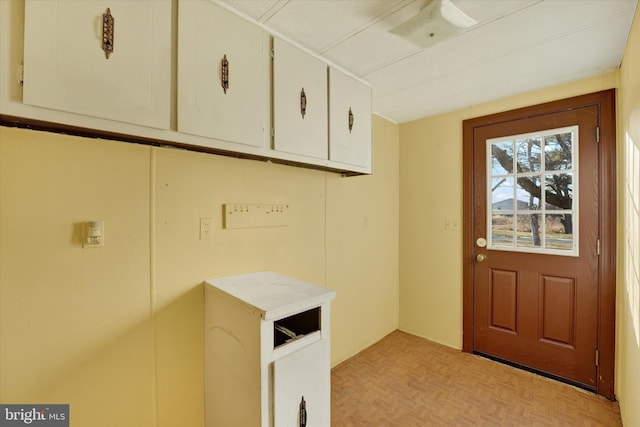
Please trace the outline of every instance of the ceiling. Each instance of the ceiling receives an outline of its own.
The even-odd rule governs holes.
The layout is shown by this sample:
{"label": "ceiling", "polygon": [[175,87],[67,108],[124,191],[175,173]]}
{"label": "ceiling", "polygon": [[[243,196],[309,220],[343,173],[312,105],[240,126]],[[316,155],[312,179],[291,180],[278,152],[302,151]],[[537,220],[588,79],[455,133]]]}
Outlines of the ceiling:
{"label": "ceiling", "polygon": [[636,6],[637,0],[450,0],[454,5],[478,23],[428,48],[423,48],[403,39],[389,31],[418,13],[430,0],[217,0],[259,23],[277,35],[282,35],[368,82],[373,86],[373,109],[375,113],[401,123],[595,75],[614,70],[620,64]]}

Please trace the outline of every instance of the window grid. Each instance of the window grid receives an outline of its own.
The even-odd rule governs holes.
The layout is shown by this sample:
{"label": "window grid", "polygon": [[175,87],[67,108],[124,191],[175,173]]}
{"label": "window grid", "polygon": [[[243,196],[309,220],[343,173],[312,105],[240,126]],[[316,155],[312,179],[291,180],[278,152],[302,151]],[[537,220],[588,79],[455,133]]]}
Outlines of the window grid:
{"label": "window grid", "polygon": [[[487,213],[488,249],[523,252],[529,252],[578,257],[578,125],[539,132],[498,138],[487,140]],[[571,134],[570,163],[555,169],[548,169],[548,158],[547,146],[549,137],[560,134]],[[548,179],[556,176],[570,177],[569,186],[571,209],[549,208],[547,203]],[[561,249],[552,247],[550,235],[547,231],[547,221],[556,216],[562,216],[566,222],[570,214],[572,243],[570,249]],[[538,225],[540,246],[535,246],[532,229],[531,245],[519,241],[519,215],[527,215],[530,219],[532,215],[538,215]],[[518,178],[539,179],[539,198],[529,192],[530,203],[537,198],[538,202],[537,208],[532,209],[530,204],[525,208],[520,208],[519,187]],[[494,214],[511,218],[512,229],[510,239],[501,242],[494,238],[494,230],[493,226]],[[511,179],[511,209],[494,208],[494,189]],[[512,155],[510,172],[501,166],[495,170],[496,161],[492,150],[494,146],[510,147]],[[521,161],[523,154],[520,150],[519,144],[533,141],[539,142],[539,163],[537,171],[532,165],[533,155]],[[521,170],[520,165],[526,166],[528,170]],[[494,184],[497,179],[500,183]]]}

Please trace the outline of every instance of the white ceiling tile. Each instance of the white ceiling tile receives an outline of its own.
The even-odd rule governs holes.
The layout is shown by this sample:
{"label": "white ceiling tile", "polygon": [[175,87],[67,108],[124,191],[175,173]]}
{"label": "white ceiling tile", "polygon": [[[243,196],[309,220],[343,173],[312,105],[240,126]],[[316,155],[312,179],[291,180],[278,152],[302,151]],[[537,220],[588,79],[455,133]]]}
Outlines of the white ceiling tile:
{"label": "white ceiling tile", "polygon": [[[597,35],[590,36],[582,30],[604,22],[612,22],[620,17],[625,17],[621,27],[611,25],[602,28],[602,37],[606,38],[611,34],[626,34],[617,29],[629,27],[631,18],[623,4],[614,5],[601,1],[586,10],[578,2],[556,1],[539,3],[535,6],[496,21],[489,25],[479,27],[444,42],[363,77],[377,88],[376,95],[382,97],[406,88],[410,88],[423,82],[439,78],[484,62],[490,62],[496,59],[544,43],[548,50],[563,49],[560,45],[554,48],[554,41],[576,32],[580,33],[583,46],[578,48],[586,54]],[[391,79],[396,81],[396,85],[384,84]],[[606,64],[610,69],[614,64]],[[604,58],[597,58],[601,63]]]}
{"label": "white ceiling tile", "polygon": [[486,23],[495,19],[509,14],[542,1],[543,0],[456,0],[452,0],[453,3],[466,14],[480,23]]}
{"label": "white ceiling tile", "polygon": [[[570,34],[559,40],[532,46],[489,61],[480,62],[470,67],[415,86],[406,88],[399,93],[375,98],[374,103],[382,115],[395,118],[401,122],[413,120],[423,117],[474,105],[529,91],[596,75],[613,70],[622,52],[610,47],[615,45],[624,46],[624,42],[615,31],[608,31],[614,26],[626,24],[626,16],[616,20],[589,27],[580,32]],[[587,55],[582,44],[585,37],[596,40],[589,47]],[[590,59],[591,55],[596,55],[603,59],[602,63],[596,64]],[[548,48],[550,43],[556,46],[552,49]]]}
{"label": "white ceiling tile", "polygon": [[338,45],[325,53],[325,55],[328,59],[345,68],[351,72],[366,79],[366,75],[382,67],[391,67],[400,60],[419,52],[421,50],[416,46],[407,42],[388,32],[379,32],[373,35],[369,30],[356,35],[347,41]]}
{"label": "white ceiling tile", "polygon": [[515,94],[591,76],[617,67],[620,62],[638,0],[450,0],[477,21],[478,25],[462,31],[456,36],[424,50],[390,33],[390,29],[402,23],[418,12],[430,0],[211,0],[224,3],[261,23],[267,28],[300,44],[368,81],[373,85],[374,111],[400,122],[461,108]]}
{"label": "white ceiling tile", "polygon": [[322,53],[328,48],[342,40],[348,38],[355,32],[361,31],[408,2],[403,2],[384,0],[297,0],[288,2],[278,13],[270,18],[265,24],[285,36],[318,53]]}
{"label": "white ceiling tile", "polygon": [[[409,58],[401,64],[406,74],[419,73],[421,79],[433,77],[422,73],[418,65],[433,62],[440,63],[446,72],[457,67],[490,60],[537,44],[546,43],[597,24],[604,20],[614,19],[624,13],[625,9],[613,9],[604,2],[599,2],[600,6],[586,11],[575,2],[546,2],[533,9],[506,17],[486,26],[482,26],[453,38]],[[585,37],[584,41],[587,46],[590,40]]]}
{"label": "white ceiling tile", "polygon": [[262,22],[271,17],[273,13],[277,13],[279,9],[287,4],[287,1],[277,0],[218,0],[219,2],[227,4],[228,6],[237,10],[258,22]]}

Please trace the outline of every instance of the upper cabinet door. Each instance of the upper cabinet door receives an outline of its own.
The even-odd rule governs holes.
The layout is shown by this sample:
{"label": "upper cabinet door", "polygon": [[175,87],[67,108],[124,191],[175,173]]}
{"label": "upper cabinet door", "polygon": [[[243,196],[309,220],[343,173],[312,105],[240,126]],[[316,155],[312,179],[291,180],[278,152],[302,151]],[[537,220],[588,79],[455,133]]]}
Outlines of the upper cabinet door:
{"label": "upper cabinet door", "polygon": [[319,159],[328,159],[328,140],[327,65],[322,61],[278,38],[274,38],[273,85],[274,150],[281,151],[312,157]]}
{"label": "upper cabinet door", "polygon": [[181,0],[179,4],[178,51],[178,131],[187,133],[255,146],[267,146],[267,132],[269,120],[269,38],[259,27],[222,8],[207,1],[189,1]]}
{"label": "upper cabinet door", "polygon": [[329,98],[330,124],[329,147],[329,159],[336,162],[371,168],[371,115],[372,109],[371,105],[372,93],[370,87],[350,76],[333,68],[330,68],[329,81]]}
{"label": "upper cabinet door", "polygon": [[27,104],[113,120],[159,128],[170,128],[171,55],[171,2],[167,0],[140,1],[136,0],[106,1],[50,0],[44,1],[26,0],[25,11],[24,89],[23,102]]}

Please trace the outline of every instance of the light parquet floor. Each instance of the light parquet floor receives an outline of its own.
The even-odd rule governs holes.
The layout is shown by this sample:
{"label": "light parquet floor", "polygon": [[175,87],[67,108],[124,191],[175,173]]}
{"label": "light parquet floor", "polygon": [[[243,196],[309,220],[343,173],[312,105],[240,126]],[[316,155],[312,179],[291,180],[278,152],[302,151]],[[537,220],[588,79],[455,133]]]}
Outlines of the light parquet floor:
{"label": "light parquet floor", "polygon": [[604,398],[571,386],[477,356],[461,352],[400,331],[395,331],[365,350],[332,369],[332,426],[407,427],[422,426],[622,426],[618,405]]}

